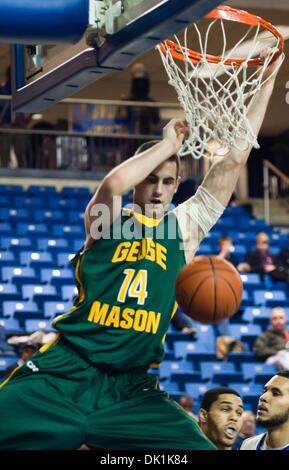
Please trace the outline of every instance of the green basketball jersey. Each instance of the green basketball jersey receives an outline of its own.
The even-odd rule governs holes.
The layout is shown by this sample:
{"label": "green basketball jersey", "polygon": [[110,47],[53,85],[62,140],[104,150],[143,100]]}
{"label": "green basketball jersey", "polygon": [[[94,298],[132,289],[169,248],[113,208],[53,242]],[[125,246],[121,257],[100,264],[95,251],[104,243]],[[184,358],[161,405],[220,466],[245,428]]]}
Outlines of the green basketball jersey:
{"label": "green basketball jersey", "polygon": [[93,364],[119,370],[148,366],[154,362],[160,362],[163,357],[163,342],[172,316],[176,309],[174,290],[177,274],[185,263],[185,257],[181,245],[182,241],[179,234],[177,218],[173,212],[158,221],[123,210],[119,220],[112,225],[106,238],[100,238],[88,250],[81,253],[76,257],[75,275],[79,290],[79,294],[71,311],[54,319],[53,325],[65,340],[84,357]]}

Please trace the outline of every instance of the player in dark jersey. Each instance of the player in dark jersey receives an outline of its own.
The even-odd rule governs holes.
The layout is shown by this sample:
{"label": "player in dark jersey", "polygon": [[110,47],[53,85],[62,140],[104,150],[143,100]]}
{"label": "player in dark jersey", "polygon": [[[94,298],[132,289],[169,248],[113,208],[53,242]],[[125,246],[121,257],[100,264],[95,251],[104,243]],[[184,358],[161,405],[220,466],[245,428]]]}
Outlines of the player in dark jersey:
{"label": "player in dark jersey", "polygon": [[[250,153],[233,150],[225,157],[217,157],[195,195],[172,211],[166,212],[179,183],[177,153],[187,131],[187,123],[180,120],[173,120],[164,128],[162,140],[118,166],[106,176],[88,205],[85,214],[86,240],[83,248],[74,260],[79,295],[70,311],[56,318],[53,323],[59,334],[56,342],[41,349],[36,356],[3,381],[0,390],[0,449],[74,449],[85,443],[92,449],[161,449],[214,450],[214,446],[203,434],[194,419],[159,389],[157,379],[147,374],[150,363],[161,361],[164,355],[162,345],[171,317],[175,311],[174,286],[178,272],[186,262],[191,260],[201,240],[220,217],[232,193],[241,170]],[[260,128],[274,83],[273,78],[262,88],[254,107],[249,110],[248,117],[256,133]],[[121,198],[131,187],[135,188],[133,210],[127,211],[121,209]]]}

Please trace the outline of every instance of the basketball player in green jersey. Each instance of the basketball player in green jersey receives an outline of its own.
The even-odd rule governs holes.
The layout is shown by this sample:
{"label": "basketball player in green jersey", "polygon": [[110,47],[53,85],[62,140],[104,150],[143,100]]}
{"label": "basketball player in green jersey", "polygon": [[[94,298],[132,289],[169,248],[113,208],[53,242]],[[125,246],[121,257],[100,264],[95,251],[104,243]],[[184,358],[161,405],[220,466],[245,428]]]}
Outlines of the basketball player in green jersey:
{"label": "basketball player in green jersey", "polygon": [[[204,435],[193,418],[159,389],[157,379],[147,374],[150,363],[159,363],[163,357],[163,342],[171,317],[175,311],[174,286],[178,272],[186,262],[191,260],[200,242],[222,213],[232,193],[240,173],[249,155],[249,150],[241,153],[232,149],[226,157],[216,157],[202,184],[193,197],[170,212],[165,212],[179,184],[177,153],[187,132],[186,122],[173,120],[164,128],[162,140],[119,165],[105,177],[85,211],[86,240],[83,248],[75,259],[75,275],[79,293],[72,310],[54,319],[53,325],[60,332],[57,341],[41,349],[39,353],[3,381],[0,391],[0,449],[75,449],[85,442],[91,449],[156,449],[215,450],[214,446]],[[273,77],[262,88],[248,112],[248,117],[255,132],[259,131],[274,82]],[[121,196],[135,186],[133,210],[126,211],[121,208]]]}

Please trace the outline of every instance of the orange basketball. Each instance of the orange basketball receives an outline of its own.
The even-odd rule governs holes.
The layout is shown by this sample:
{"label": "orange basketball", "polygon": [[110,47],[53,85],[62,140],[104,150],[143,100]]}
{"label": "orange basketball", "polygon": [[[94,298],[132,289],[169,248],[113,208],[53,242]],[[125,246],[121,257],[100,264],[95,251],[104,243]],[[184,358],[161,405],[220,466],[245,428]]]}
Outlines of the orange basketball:
{"label": "orange basketball", "polygon": [[234,266],[229,262],[216,256],[199,256],[181,270],[177,278],[175,288],[176,300],[183,311],[193,319],[199,322],[207,324],[219,323],[223,320],[232,316],[238,309],[240,305],[242,297],[243,289],[242,281],[238,272]]}

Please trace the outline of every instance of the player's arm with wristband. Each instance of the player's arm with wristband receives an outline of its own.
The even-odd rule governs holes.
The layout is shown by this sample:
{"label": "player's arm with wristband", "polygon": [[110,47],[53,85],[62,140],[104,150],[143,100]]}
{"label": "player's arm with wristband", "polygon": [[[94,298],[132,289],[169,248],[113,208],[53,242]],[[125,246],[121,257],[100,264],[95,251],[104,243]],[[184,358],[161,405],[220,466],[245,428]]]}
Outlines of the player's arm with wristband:
{"label": "player's arm with wristband", "polygon": [[[94,241],[90,232],[91,225],[96,218],[99,210],[101,210],[101,205],[105,205],[108,213],[110,214],[106,223],[107,227],[118,217],[121,211],[121,196],[140,183],[158,166],[173,155],[178,152],[187,131],[187,125],[185,121],[173,119],[163,128],[163,139],[158,143],[152,147],[130,158],[116,167],[105,177],[90,201],[85,211],[86,248]],[[102,231],[106,228],[102,226]]]}

